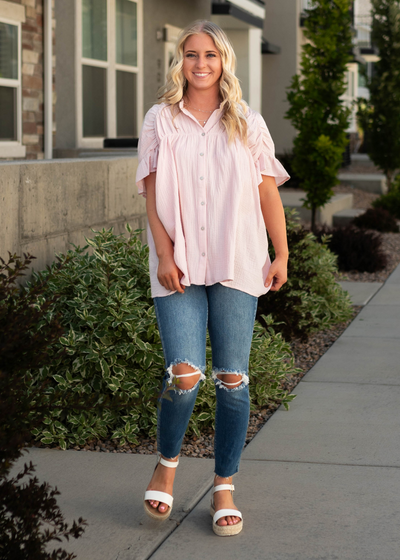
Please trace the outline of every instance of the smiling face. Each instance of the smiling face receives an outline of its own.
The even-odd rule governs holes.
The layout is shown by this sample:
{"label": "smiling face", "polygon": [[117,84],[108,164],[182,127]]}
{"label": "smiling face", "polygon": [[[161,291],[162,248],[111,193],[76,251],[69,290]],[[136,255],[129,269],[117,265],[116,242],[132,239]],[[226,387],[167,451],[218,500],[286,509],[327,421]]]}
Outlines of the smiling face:
{"label": "smiling face", "polygon": [[222,61],[218,50],[212,38],[208,35],[204,33],[190,36],[186,41],[184,47],[183,73],[188,82],[188,91],[190,96],[190,89],[201,90],[210,90],[217,89],[219,92],[219,80],[222,73]]}

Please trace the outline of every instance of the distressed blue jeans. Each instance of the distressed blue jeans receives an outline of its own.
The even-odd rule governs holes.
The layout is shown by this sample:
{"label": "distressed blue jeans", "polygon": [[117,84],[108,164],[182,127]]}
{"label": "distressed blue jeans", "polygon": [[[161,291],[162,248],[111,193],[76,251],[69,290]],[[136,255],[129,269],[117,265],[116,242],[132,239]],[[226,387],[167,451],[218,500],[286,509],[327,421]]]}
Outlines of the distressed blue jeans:
{"label": "distressed blue jeans", "polygon": [[[159,451],[165,458],[173,458],[179,454],[183,438],[193,410],[201,381],[205,379],[206,355],[206,331],[208,327],[212,351],[212,375],[216,390],[216,409],[214,451],[215,457],[215,473],[221,477],[230,477],[238,471],[241,453],[244,445],[248,426],[250,405],[248,383],[248,365],[257,304],[257,298],[244,292],[223,286],[218,283],[210,286],[194,285],[186,287],[184,295],[177,292],[169,296],[153,298],[164,353],[166,368],[158,411],[157,442]],[[193,388],[185,390],[179,388],[179,381],[173,373],[173,367],[179,364],[187,364],[195,369],[200,378]],[[223,378],[223,373],[237,374],[241,379],[241,383],[231,388],[218,377]]]}

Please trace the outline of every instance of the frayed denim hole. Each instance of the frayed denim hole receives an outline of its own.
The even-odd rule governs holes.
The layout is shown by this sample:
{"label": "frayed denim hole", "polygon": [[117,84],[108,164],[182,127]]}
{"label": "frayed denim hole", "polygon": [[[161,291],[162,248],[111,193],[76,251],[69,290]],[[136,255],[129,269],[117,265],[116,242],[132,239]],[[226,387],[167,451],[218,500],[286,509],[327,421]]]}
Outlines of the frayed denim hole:
{"label": "frayed denim hole", "polygon": [[[201,381],[205,381],[206,377],[202,370],[204,368],[200,368],[187,360],[180,360],[179,359],[171,363],[165,372],[168,376],[167,382],[170,388],[171,388],[179,395],[187,394],[197,389],[197,388]],[[199,379],[195,385],[189,389],[180,389],[174,379],[178,379],[184,375],[188,377],[195,375],[200,375]],[[184,374],[176,376],[173,372],[173,367],[180,364],[184,364],[194,369],[195,371]]]}
{"label": "frayed denim hole", "polygon": [[[225,390],[229,392],[233,392],[235,391],[244,389],[249,383],[249,378],[246,373],[230,370],[213,370],[212,375],[212,379],[214,380],[215,386]],[[240,385],[232,387],[227,386],[223,381],[216,376],[223,374],[228,374],[232,375],[241,376],[242,382]]]}

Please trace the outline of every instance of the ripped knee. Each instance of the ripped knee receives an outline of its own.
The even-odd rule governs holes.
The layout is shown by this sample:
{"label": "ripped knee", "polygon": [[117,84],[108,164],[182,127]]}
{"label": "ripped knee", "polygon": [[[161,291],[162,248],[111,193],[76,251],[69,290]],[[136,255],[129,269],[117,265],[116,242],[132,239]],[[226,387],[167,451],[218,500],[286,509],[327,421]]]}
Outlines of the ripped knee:
{"label": "ripped knee", "polygon": [[169,375],[168,381],[169,385],[173,385],[180,393],[184,391],[190,391],[196,388],[196,387],[200,381],[205,379],[205,376],[200,369],[186,362],[181,362],[171,366],[166,370]]}
{"label": "ripped knee", "polygon": [[247,373],[236,372],[232,372],[219,370],[213,372],[212,376],[215,382],[216,386],[221,388],[228,389],[233,389],[242,388],[249,384],[249,379]]}

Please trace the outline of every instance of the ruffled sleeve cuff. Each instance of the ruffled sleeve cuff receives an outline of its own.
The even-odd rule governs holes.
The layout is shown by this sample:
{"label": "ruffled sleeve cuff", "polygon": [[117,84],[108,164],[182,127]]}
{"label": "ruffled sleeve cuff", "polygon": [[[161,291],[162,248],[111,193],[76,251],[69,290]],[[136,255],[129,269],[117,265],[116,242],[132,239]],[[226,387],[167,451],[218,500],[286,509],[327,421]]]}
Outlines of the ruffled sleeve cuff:
{"label": "ruffled sleeve cuff", "polygon": [[262,116],[258,113],[249,109],[249,113],[247,117],[248,123],[248,144],[253,158],[259,183],[263,182],[262,175],[274,177],[278,187],[291,178],[279,161],[275,156],[275,146],[267,126]]}
{"label": "ruffled sleeve cuff", "polygon": [[138,153],[138,160],[139,162],[136,174],[136,183],[139,194],[146,196],[146,189],[144,179],[151,173],[156,171],[157,167],[159,148],[159,143],[156,128],[156,117],[161,105],[154,105],[147,113],[144,120],[139,140]]}
{"label": "ruffled sleeve cuff", "polygon": [[258,177],[260,184],[262,181],[262,175],[268,176],[272,176],[275,178],[276,184],[278,187],[280,186],[290,179],[290,177],[282,165],[276,157],[269,155],[262,151],[258,159],[255,163]]}
{"label": "ruffled sleeve cuff", "polygon": [[146,198],[146,188],[144,180],[149,174],[156,171],[157,169],[158,151],[158,147],[154,147],[154,148],[141,158],[139,158],[139,163],[136,174],[136,184],[138,189],[138,193]]}

